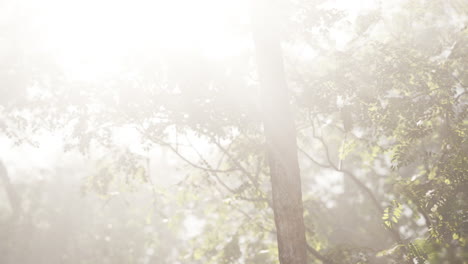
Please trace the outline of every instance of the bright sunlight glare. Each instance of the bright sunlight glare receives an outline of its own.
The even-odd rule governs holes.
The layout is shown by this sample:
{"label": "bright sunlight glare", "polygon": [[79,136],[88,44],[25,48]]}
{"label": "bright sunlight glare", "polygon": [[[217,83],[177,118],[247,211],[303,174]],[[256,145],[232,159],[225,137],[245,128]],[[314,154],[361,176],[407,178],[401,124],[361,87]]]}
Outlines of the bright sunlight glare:
{"label": "bright sunlight glare", "polygon": [[173,56],[190,50],[194,50],[214,59],[219,59],[229,56],[234,56],[242,45],[236,37],[225,33],[234,27],[248,23],[246,1],[204,0],[195,1],[181,0],[174,1],[128,0],[113,1],[107,0],[86,0],[78,1],[48,0],[35,3],[36,24],[43,36],[44,45],[49,48],[57,63],[71,79],[93,81],[118,72],[130,60],[152,56],[161,57],[169,53]]}

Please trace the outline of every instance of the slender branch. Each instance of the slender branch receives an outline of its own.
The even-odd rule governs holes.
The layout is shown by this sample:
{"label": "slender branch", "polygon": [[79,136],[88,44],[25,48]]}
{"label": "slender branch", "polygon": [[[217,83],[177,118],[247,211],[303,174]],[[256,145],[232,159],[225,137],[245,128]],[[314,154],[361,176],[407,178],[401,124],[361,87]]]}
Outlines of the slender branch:
{"label": "slender branch", "polygon": [[304,150],[302,148],[298,147],[299,152],[303,154],[305,156],[311,161],[315,164],[319,166],[320,167],[328,169],[332,169],[332,167],[328,165],[324,164],[321,163],[316,160]]}
{"label": "slender branch", "polygon": [[457,82],[464,88],[468,88],[468,85],[465,85],[459,78],[454,75],[452,75],[453,79]]}
{"label": "slender branch", "polygon": [[[223,152],[219,160],[218,161],[216,169],[217,168],[218,170],[221,165],[223,161],[225,156],[226,156],[224,152]],[[234,143],[236,141],[237,137],[232,140],[231,141],[227,147],[226,150],[229,151]]]}
{"label": "slender branch", "polygon": [[198,169],[206,171],[222,173],[232,172],[237,170],[236,168],[224,169],[216,169],[204,167],[199,165],[194,162],[189,160],[188,158],[181,154],[179,149],[175,147],[171,144],[160,139],[155,138],[150,136],[144,131],[141,129],[137,128],[140,133],[151,141],[157,144],[168,148],[169,149],[180,158],[191,166]]}
{"label": "slender branch", "polygon": [[[249,214],[234,204],[233,203],[229,203],[229,206],[233,207],[235,209],[248,219],[249,221],[254,222],[258,227],[266,232],[275,234],[274,230],[272,230],[265,228],[265,225],[263,225],[254,220],[254,218]],[[223,194],[223,193],[219,188],[215,187],[217,191]]]}
{"label": "slender branch", "polygon": [[316,250],[308,244],[306,245],[307,249],[309,253],[310,253],[325,264],[334,264],[334,262],[330,260],[321,254]]}
{"label": "slender branch", "polygon": [[[352,179],[354,183],[364,191],[369,197],[372,201],[375,207],[378,209],[379,213],[383,213],[383,209],[382,207],[373,193],[368,187],[351,172],[347,170],[343,169],[339,169],[337,166],[332,163],[330,159],[328,159],[328,161],[330,165],[326,165],[318,162],[310,155],[302,149],[299,148],[299,151],[305,155],[308,159],[322,168],[331,169],[335,170],[335,171],[344,173],[344,174]],[[327,149],[326,152],[328,152]]]}
{"label": "slender branch", "polygon": [[159,144],[168,148],[180,158],[191,166],[195,168],[200,169],[206,171],[223,173],[236,171],[236,169],[217,169],[209,168],[198,165],[190,160],[184,156],[176,149],[170,144],[166,142],[160,141],[158,141]]}
{"label": "slender branch", "polygon": [[245,168],[240,164],[240,162],[229,153],[226,148],[223,147],[214,137],[207,135],[218,148],[232,161],[237,168],[245,174],[258,190],[259,186],[258,182],[254,176]]}
{"label": "slender branch", "polygon": [[464,95],[466,95],[468,92],[466,91],[463,92],[456,96],[454,100],[457,101]]}
{"label": "slender branch", "polygon": [[[373,204],[380,214],[383,214],[384,210],[382,206],[370,188],[365,185],[359,178],[350,171],[342,168],[338,168],[332,161],[330,155],[328,145],[323,138],[316,135],[315,130],[313,123],[312,122],[313,137],[321,142],[326,154],[326,157],[329,164],[334,170],[339,172],[343,172],[345,176],[350,177],[353,182],[370,198]],[[397,229],[388,229],[391,233],[394,239],[399,243],[401,243],[401,237]],[[313,159],[310,159],[314,162],[317,162]],[[311,155],[306,155],[309,156]]]}
{"label": "slender branch", "polygon": [[[250,198],[243,196],[237,191],[236,190],[231,188],[224,182],[221,179],[216,171],[218,169],[213,169],[213,168],[198,150],[190,143],[192,147],[192,149],[196,152],[200,159],[211,171],[206,171],[207,173],[210,172],[221,185],[227,190],[238,197],[239,198],[243,200],[254,202],[267,202],[268,204],[268,200],[263,198]],[[190,142],[188,138],[187,141],[189,141]],[[218,166],[220,165],[218,162]]]}
{"label": "slender branch", "polygon": [[313,137],[321,142],[322,145],[325,151],[327,161],[331,167],[337,171],[341,171],[340,170],[337,165],[335,165],[331,159],[330,155],[330,151],[329,150],[328,145],[322,137],[319,137],[315,135]]}
{"label": "slender branch", "polygon": [[[327,168],[333,168],[335,171],[342,172],[347,176],[351,178],[355,184],[363,190],[369,197],[373,203],[376,208],[378,209],[379,213],[383,213],[383,209],[380,203],[376,197],[370,189],[360,180],[351,171],[341,168],[340,168],[333,163],[331,159],[328,145],[323,138],[316,135],[314,126],[312,123],[313,133],[313,138],[314,138],[320,141],[325,151],[327,160],[329,166],[322,164],[318,165]],[[317,164],[319,164],[318,162],[314,160],[311,156],[307,154],[306,157],[307,157],[312,161]]]}
{"label": "slender branch", "polygon": [[[326,257],[324,256],[312,247],[307,243],[307,248],[308,252],[315,256],[315,257],[321,261],[325,264],[335,264],[334,262],[330,260]],[[311,229],[306,226],[306,231],[312,234],[314,233]]]}

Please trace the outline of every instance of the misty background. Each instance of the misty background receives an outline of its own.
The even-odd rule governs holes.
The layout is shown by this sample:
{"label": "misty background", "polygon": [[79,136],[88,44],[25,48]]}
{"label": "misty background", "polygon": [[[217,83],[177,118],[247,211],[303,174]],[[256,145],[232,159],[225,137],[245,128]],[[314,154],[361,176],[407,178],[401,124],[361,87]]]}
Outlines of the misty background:
{"label": "misty background", "polygon": [[[2,0],[0,4],[0,263],[172,263],[280,263],[272,201],[272,192],[263,123],[266,117],[274,120],[276,116],[264,112],[253,33],[252,18],[264,16],[251,10],[251,0],[148,1]],[[463,0],[396,0],[392,1],[276,0],[261,13],[272,14],[269,22],[280,42],[289,103],[294,121],[301,178],[304,224],[310,263],[468,263],[468,123],[467,119],[468,57],[468,3]]]}

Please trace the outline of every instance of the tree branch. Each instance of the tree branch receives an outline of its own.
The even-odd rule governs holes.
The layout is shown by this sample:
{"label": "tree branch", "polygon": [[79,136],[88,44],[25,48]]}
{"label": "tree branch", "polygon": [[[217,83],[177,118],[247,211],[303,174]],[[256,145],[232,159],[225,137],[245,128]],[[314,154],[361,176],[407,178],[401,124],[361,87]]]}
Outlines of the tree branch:
{"label": "tree branch", "polygon": [[[330,156],[329,149],[327,144],[323,138],[316,135],[315,130],[314,124],[312,123],[313,134],[313,138],[314,138],[320,141],[325,151],[327,160],[329,164],[329,167],[333,168],[335,171],[342,172],[345,176],[350,177],[353,182],[371,199],[372,203],[379,213],[383,214],[384,210],[382,206],[370,188],[365,185],[359,178],[350,171],[342,168],[338,168],[332,161]],[[388,229],[391,233],[393,238],[399,243],[401,243],[401,237],[398,231],[394,229]],[[327,165],[321,164],[314,160],[311,156],[307,154],[306,157],[310,157],[313,162],[321,165],[326,168]]]}
{"label": "tree branch", "polygon": [[325,264],[334,264],[334,262],[330,260],[321,254],[316,250],[308,244],[306,244],[308,252],[312,254],[315,257],[321,261]]}
{"label": "tree branch", "polygon": [[233,168],[229,169],[216,169],[204,167],[199,165],[192,161],[191,161],[183,155],[182,155],[178,149],[171,144],[162,140],[163,139],[158,139],[150,136],[144,131],[141,129],[136,129],[144,136],[151,141],[157,144],[168,148],[169,149],[180,158],[188,164],[193,167],[201,170],[213,172],[224,173],[236,171],[237,169]]}

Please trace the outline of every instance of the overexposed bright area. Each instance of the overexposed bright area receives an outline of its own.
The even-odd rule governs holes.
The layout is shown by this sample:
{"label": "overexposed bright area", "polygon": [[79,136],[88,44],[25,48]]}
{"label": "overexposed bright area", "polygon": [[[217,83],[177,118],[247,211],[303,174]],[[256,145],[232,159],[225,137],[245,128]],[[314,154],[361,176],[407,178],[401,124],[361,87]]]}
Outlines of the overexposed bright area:
{"label": "overexposed bright area", "polygon": [[401,264],[425,264],[468,263],[468,120],[468,0],[27,0],[0,0],[0,264]]}
{"label": "overexposed bright area", "polygon": [[246,1],[208,0],[193,1],[185,0],[166,1],[156,0],[120,0],[116,1],[94,0],[73,1],[69,0],[47,0],[43,1],[13,1],[7,4],[4,12],[6,16],[19,16],[26,21],[19,22],[29,24],[24,30],[31,31],[34,35],[32,41],[43,49],[47,56],[51,56],[70,78],[78,80],[94,81],[107,75],[114,74],[131,62],[153,56],[184,56],[183,54],[196,51],[216,59],[220,59],[236,55],[246,42],[237,35],[248,23],[248,13]]}

